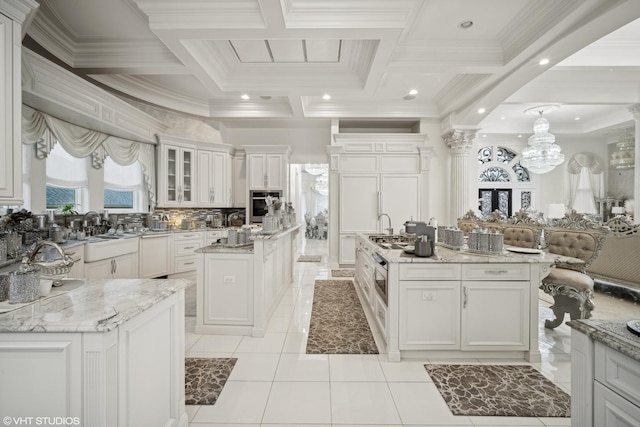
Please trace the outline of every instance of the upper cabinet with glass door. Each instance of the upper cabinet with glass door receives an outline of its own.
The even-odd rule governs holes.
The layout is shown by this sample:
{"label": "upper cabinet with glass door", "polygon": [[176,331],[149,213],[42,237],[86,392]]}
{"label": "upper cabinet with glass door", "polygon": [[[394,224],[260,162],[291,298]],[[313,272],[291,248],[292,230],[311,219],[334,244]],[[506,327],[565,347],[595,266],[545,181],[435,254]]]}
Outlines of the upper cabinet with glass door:
{"label": "upper cabinet with glass door", "polygon": [[196,205],[195,198],[195,156],[196,150],[186,145],[183,145],[176,141],[168,141],[165,143],[162,139],[159,147],[158,190],[158,207],[188,207]]}

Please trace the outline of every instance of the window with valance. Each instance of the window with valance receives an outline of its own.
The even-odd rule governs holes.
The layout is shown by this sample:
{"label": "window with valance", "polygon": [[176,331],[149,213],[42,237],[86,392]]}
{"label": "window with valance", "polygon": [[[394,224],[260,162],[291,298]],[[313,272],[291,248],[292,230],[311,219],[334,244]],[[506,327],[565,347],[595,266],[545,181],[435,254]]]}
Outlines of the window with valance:
{"label": "window with valance", "polygon": [[93,168],[102,169],[106,158],[109,157],[114,163],[123,167],[138,164],[144,179],[144,187],[148,195],[148,202],[152,209],[156,203],[155,160],[155,147],[151,144],[123,139],[68,123],[24,105],[23,106],[23,144],[34,145],[37,159],[46,159],[50,154],[55,144],[59,143],[67,153],[76,158],[88,158]]}

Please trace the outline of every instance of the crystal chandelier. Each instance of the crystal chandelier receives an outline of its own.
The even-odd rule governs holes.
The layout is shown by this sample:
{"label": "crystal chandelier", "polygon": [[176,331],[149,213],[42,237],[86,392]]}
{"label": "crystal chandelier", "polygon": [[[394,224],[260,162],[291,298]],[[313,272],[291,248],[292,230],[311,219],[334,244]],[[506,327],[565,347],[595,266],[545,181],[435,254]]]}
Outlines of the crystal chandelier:
{"label": "crystal chandelier", "polygon": [[526,110],[525,113],[530,114],[535,111],[540,116],[533,124],[534,135],[530,136],[528,140],[529,147],[523,150],[520,164],[531,172],[538,174],[543,174],[552,170],[564,161],[564,156],[561,152],[561,148],[555,142],[555,136],[548,132],[549,128],[549,122],[541,115],[545,112],[549,112],[557,109],[557,106],[544,106]]}
{"label": "crystal chandelier", "polygon": [[630,133],[630,129],[625,129],[624,133],[620,137],[616,145],[617,150],[612,155],[610,161],[610,166],[616,169],[629,169],[635,167],[635,141],[634,136]]}

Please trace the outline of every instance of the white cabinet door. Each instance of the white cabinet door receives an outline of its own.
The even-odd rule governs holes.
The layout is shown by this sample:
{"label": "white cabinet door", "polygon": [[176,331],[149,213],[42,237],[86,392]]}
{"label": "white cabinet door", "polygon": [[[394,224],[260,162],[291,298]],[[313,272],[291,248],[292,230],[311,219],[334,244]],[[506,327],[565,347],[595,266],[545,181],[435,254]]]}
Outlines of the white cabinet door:
{"label": "white cabinet door", "polygon": [[22,172],[21,137],[21,119],[20,60],[20,45],[19,40],[14,46],[13,37],[20,34],[20,26],[4,15],[0,14],[0,156],[5,164],[0,171],[0,204],[20,204],[22,196],[22,183],[21,176]]}
{"label": "white cabinet door", "polygon": [[208,254],[204,258],[204,272],[206,272],[204,279],[204,303],[205,311],[203,320],[205,324],[248,325],[253,325],[253,268],[252,255],[245,256],[222,254]]}
{"label": "white cabinet door", "polygon": [[113,258],[114,266],[113,279],[124,279],[137,278],[139,277],[138,266],[138,253],[128,254],[120,256]]}
{"label": "white cabinet door", "polygon": [[195,205],[196,196],[195,155],[195,150],[182,147],[162,144],[160,148],[161,152],[160,155],[161,163],[159,173],[160,177],[159,182],[159,206],[191,206]]}
{"label": "white cabinet door", "polygon": [[[375,233],[378,228],[378,217],[380,209],[379,174],[341,174],[340,179],[340,233],[353,233],[357,232],[368,233]],[[352,259],[355,255],[351,255]]]}
{"label": "white cabinet door", "polygon": [[246,157],[242,156],[233,157],[233,180],[232,178],[233,207],[246,207],[247,199],[247,166]]}
{"label": "white cabinet door", "polygon": [[[404,222],[412,219],[416,220],[420,219],[421,191],[421,184],[420,186],[421,175],[417,174],[383,174],[381,177],[380,189],[381,193],[381,213],[389,214],[395,234],[403,227]],[[380,218],[380,230],[385,231],[389,227],[387,217]]]}
{"label": "white cabinet door", "polygon": [[198,174],[196,196],[196,202],[199,207],[209,207],[213,206],[213,190],[214,184],[213,159],[214,153],[210,151],[198,150],[196,155],[197,157],[197,166]]}
{"label": "white cabinet door", "polygon": [[460,281],[399,281],[399,349],[404,350],[458,350],[460,346]]}
{"label": "white cabinet door", "polygon": [[265,189],[267,184],[266,157],[266,155],[262,154],[250,154],[248,157],[249,171],[248,169],[249,189],[254,190],[258,190]]}
{"label": "white cabinet door", "polygon": [[87,279],[107,279],[113,277],[113,260],[110,258],[103,260],[89,263],[85,263],[84,268],[84,273]]}
{"label": "white cabinet door", "polygon": [[594,426],[621,427],[634,427],[640,425],[640,408],[622,397],[600,383],[596,381],[594,384],[594,393],[593,402]]}
{"label": "white cabinet door", "polygon": [[527,350],[529,346],[529,282],[517,281],[462,281],[462,305],[461,350]]}
{"label": "white cabinet door", "polygon": [[339,264],[355,264],[355,235],[351,234],[341,234],[339,239]]}
{"label": "white cabinet door", "polygon": [[284,189],[285,185],[284,176],[284,160],[282,155],[278,154],[267,154],[265,160],[265,164],[267,180],[266,190],[275,190]]}
{"label": "white cabinet door", "polygon": [[170,255],[171,243],[171,236],[167,234],[165,235],[154,235],[146,236],[140,239],[139,265],[141,278],[155,278],[170,274],[170,267],[171,259]]}
{"label": "white cabinet door", "polygon": [[214,152],[212,158],[212,200],[213,206],[220,207],[229,207],[231,204],[231,186],[230,181],[230,162],[229,155],[226,153]]}

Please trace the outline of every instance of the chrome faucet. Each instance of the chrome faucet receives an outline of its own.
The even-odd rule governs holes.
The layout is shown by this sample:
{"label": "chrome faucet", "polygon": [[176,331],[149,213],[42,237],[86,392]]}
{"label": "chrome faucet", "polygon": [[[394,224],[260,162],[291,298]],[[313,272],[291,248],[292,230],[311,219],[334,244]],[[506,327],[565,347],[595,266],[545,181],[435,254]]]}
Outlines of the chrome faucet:
{"label": "chrome faucet", "polygon": [[389,235],[393,235],[393,230],[391,220],[389,215],[385,213],[383,213],[378,216],[378,219],[379,221],[382,216],[386,216],[388,218],[389,224],[389,228],[386,229]]}
{"label": "chrome faucet", "polygon": [[[89,225],[86,221],[87,216],[91,215],[95,215],[101,222],[101,217],[99,213],[95,211],[88,211],[88,212],[84,214],[82,218],[82,222],[83,226],[87,227]],[[101,223],[97,222],[94,222],[95,225],[99,225]]]}

